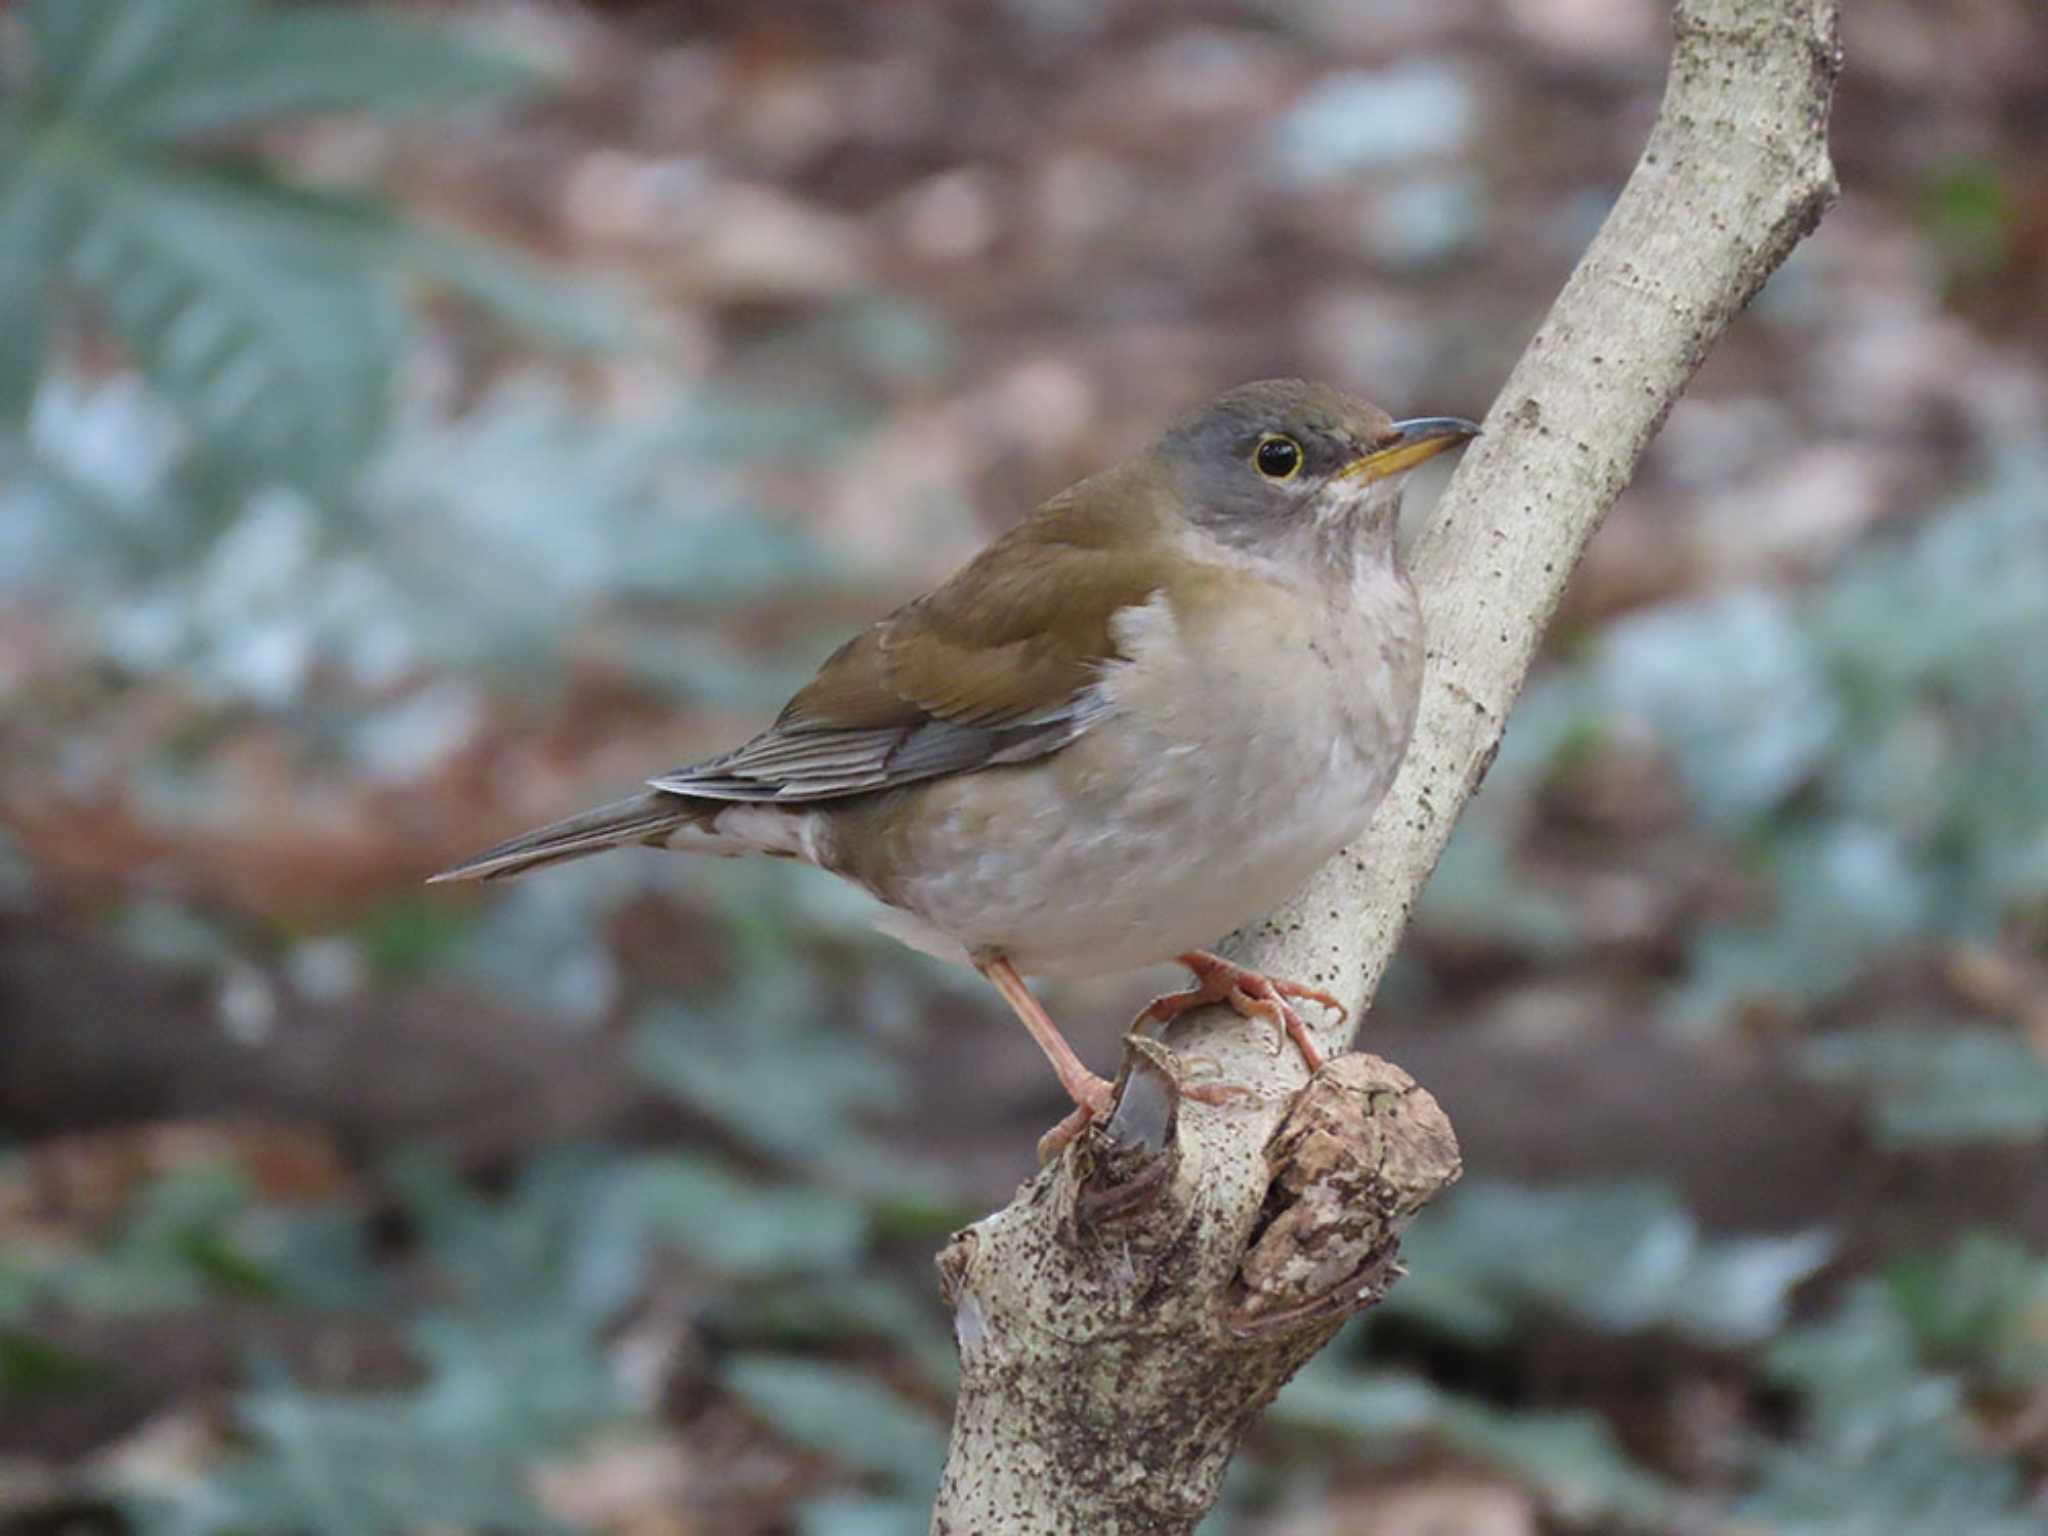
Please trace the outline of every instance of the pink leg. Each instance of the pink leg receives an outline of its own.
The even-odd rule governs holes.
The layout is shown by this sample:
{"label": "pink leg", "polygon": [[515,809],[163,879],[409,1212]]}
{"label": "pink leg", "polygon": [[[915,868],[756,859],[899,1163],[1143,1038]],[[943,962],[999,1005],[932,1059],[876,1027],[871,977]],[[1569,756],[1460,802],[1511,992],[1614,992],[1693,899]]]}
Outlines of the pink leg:
{"label": "pink leg", "polygon": [[1077,1107],[1041,1139],[1038,1149],[1041,1162],[1058,1153],[1097,1116],[1107,1114],[1115,1102],[1111,1083],[1086,1068],[1007,957],[998,955],[977,962],[977,967],[998,990],[1048,1058],[1061,1085]]}

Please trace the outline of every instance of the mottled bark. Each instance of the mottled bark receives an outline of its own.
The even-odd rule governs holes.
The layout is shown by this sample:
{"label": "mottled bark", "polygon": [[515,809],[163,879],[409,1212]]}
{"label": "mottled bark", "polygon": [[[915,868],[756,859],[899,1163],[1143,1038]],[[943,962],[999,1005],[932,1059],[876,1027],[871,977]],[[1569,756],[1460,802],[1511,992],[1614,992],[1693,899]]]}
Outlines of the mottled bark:
{"label": "mottled bark", "polygon": [[[1190,1531],[1209,1507],[1242,1431],[1294,1370],[1391,1282],[1400,1229],[1459,1170],[1456,1144],[1436,1103],[1398,1069],[1367,1055],[1337,1056],[1303,1092],[1300,1064],[1234,1015],[1211,1008],[1129,1049],[1115,1117],[1024,1187],[1009,1207],[957,1235],[939,1260],[964,1365],[949,1459],[933,1517],[934,1532],[1158,1535]],[[1837,0],[1683,0],[1675,7],[1673,64],[1659,119],[1619,201],[1510,377],[1410,559],[1428,617],[1431,661],[1414,746],[1374,826],[1282,911],[1226,942],[1232,957],[1366,1004],[1462,806],[1480,783],[1573,566],[1704,355],[1835,197],[1824,133],[1839,60]],[[1197,1071],[1256,1089],[1254,1098],[1215,1106],[1180,1099],[1177,1084]],[[1325,1020],[1324,1048],[1342,1049],[1345,1031]]]}

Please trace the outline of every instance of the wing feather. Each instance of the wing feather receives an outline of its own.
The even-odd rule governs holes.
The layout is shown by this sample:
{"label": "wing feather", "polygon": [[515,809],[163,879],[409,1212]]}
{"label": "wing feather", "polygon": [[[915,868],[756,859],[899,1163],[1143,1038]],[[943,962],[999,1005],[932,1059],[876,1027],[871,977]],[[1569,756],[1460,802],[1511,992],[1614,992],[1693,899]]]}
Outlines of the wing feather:
{"label": "wing feather", "polygon": [[867,629],[833,654],[766,732],[736,750],[649,780],[656,789],[708,799],[793,802],[855,795],[995,764],[1024,762],[1060,750],[1100,719],[1110,706],[1099,685],[1102,668],[1116,657],[1115,615],[1150,600],[1168,579],[1158,553],[1156,489],[1144,460],[1065,492],[989,547],[945,584]]}

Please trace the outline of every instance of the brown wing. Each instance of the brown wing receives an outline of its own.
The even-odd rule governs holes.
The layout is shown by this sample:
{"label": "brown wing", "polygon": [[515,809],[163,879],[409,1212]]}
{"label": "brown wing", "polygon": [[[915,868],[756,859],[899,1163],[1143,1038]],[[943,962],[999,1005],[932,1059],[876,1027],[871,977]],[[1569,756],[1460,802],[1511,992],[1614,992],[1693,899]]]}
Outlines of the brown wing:
{"label": "brown wing", "polygon": [[659,790],[713,799],[799,801],[846,796],[993,764],[1022,762],[1056,751],[1084,731],[1106,706],[1095,686],[1102,664],[1115,654],[1111,620],[1121,609],[1145,603],[1165,583],[1157,550],[1151,480],[1142,461],[1073,487],[1002,537],[936,590],[873,625],[835,653],[765,733],[735,751],[648,781]]}

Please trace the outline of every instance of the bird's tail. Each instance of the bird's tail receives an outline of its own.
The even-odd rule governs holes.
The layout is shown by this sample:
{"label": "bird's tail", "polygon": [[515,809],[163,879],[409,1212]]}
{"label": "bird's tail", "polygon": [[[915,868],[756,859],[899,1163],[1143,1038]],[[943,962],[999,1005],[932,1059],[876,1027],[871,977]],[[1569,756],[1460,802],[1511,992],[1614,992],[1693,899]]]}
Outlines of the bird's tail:
{"label": "bird's tail", "polygon": [[704,823],[721,807],[671,794],[648,793],[616,801],[514,837],[429,878],[428,883],[508,878],[545,865],[635,843],[661,847],[679,829]]}

